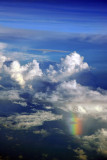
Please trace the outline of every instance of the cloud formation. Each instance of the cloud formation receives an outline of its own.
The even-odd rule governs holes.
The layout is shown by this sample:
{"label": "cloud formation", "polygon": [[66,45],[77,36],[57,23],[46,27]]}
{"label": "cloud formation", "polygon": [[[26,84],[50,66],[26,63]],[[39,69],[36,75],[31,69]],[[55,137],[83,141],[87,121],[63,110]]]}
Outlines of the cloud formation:
{"label": "cloud formation", "polygon": [[42,71],[39,66],[39,63],[35,60],[32,61],[34,62],[31,62],[25,65],[20,65],[19,61],[17,61],[15,60],[10,63],[10,65],[6,65],[6,62],[8,62],[8,58],[6,56],[2,56],[1,54],[0,66],[6,74],[10,75],[10,77],[14,80],[22,87],[24,87],[27,81],[30,81],[37,77],[45,76],[43,78],[48,81],[56,82],[63,81],[63,80],[68,78],[74,74],[79,72],[83,70],[89,69],[89,67],[87,63],[83,62],[83,59],[85,59],[78,54],[79,53],[74,52],[70,54],[66,56],[67,57],[61,59],[61,63],[56,65],[57,66],[50,65],[46,72],[44,74]]}
{"label": "cloud formation", "polygon": [[83,136],[81,140],[82,140],[81,143],[82,141],[82,146],[85,150],[90,151],[94,150],[98,153],[103,155],[103,156],[107,157],[107,129],[102,128],[102,129],[95,132],[96,133],[88,136]]}
{"label": "cloud formation", "polygon": [[1,89],[0,94],[0,100],[11,100],[9,101],[19,100],[17,101],[22,100],[23,102],[24,99],[20,97],[19,92],[18,90],[12,90],[2,91]]}
{"label": "cloud formation", "polygon": [[62,119],[62,115],[57,115],[50,112],[42,111],[38,111],[38,112],[30,114],[24,113],[20,114],[12,115],[8,117],[0,117],[0,124],[1,124],[6,127],[8,128],[15,129],[27,129],[32,127],[44,125],[42,124],[46,121],[51,121],[58,120]]}
{"label": "cloud formation", "polygon": [[11,77],[13,79],[20,85],[23,87],[25,86],[26,81],[28,81],[32,80],[36,77],[41,77],[42,75],[42,71],[39,67],[39,63],[35,60],[33,60],[33,62],[27,64],[22,66],[20,64],[18,61],[13,61],[10,65],[9,67],[5,65],[4,68],[5,72],[7,72]]}
{"label": "cloud formation", "polygon": [[104,119],[102,120],[106,120],[107,118],[106,114],[107,112],[107,93],[103,94],[97,90],[95,91],[91,89],[88,87],[83,86],[79,84],[74,80],[72,80],[67,82],[65,81],[63,82],[58,85],[57,86],[55,90],[50,93],[50,89],[48,92],[44,93],[40,92],[35,94],[34,98],[37,99],[41,100],[45,102],[46,101],[52,103],[54,106],[59,108],[63,110],[68,112],[71,111],[75,113],[77,113],[83,115],[89,115],[99,118],[97,117]]}
{"label": "cloud formation", "polygon": [[48,53],[46,52],[50,52],[63,53],[67,53],[71,51],[60,50],[56,50],[48,49],[28,49],[31,50],[44,52]]}
{"label": "cloud formation", "polygon": [[48,70],[47,68],[47,74],[49,79],[53,82],[63,81],[65,79],[75,73],[77,73],[83,70],[89,69],[89,67],[87,63],[82,61],[85,59],[78,54],[79,53],[74,52],[68,55],[64,58],[61,59],[61,63],[59,64],[57,64],[57,71],[54,66],[50,65],[49,68]]}
{"label": "cloud formation", "polygon": [[74,150],[76,154],[77,154],[76,159],[81,160],[87,160],[87,155],[85,155],[85,153],[82,149],[78,148]]}
{"label": "cloud formation", "polygon": [[48,136],[49,135],[49,131],[48,133],[47,130],[42,129],[40,130],[36,130],[32,132],[35,134],[39,134],[43,136],[44,137]]}
{"label": "cloud formation", "polygon": [[[79,55],[78,53],[74,52],[70,54],[65,56],[65,58],[62,58],[60,63],[59,64],[51,65],[46,70],[41,68],[37,60],[33,60],[33,62],[29,62],[28,64],[22,65],[21,65],[19,61],[15,60],[12,61],[8,58],[6,56],[0,55],[0,66],[1,78],[0,82],[2,82],[1,86],[0,96],[0,100],[5,99],[13,101],[13,103],[18,104],[23,106],[27,106],[27,104],[26,100],[30,100],[25,97],[21,96],[25,93],[29,94],[31,104],[37,104],[39,103],[44,104],[44,108],[52,110],[53,109],[60,109],[67,112],[73,112],[78,114],[82,116],[85,115],[89,115],[94,117],[95,118],[100,118],[105,121],[107,120],[107,91],[100,89],[93,90],[93,89],[82,85],[76,82],[76,80],[70,80],[73,74],[77,74],[85,70],[89,70],[90,68],[86,62],[84,62],[84,58]],[[11,80],[11,86],[7,89],[3,84],[3,80],[5,74],[8,78],[8,81],[6,81],[7,85]],[[17,83],[21,87],[17,87]],[[16,85],[16,87],[14,84],[13,86],[13,81]],[[30,125],[32,126],[31,122]],[[23,120],[23,115],[22,118]]]}

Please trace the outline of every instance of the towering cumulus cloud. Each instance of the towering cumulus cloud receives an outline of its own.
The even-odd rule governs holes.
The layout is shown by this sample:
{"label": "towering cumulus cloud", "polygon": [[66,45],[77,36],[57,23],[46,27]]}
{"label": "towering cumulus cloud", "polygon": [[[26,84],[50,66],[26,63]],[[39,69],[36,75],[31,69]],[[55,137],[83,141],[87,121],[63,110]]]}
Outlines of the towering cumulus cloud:
{"label": "towering cumulus cloud", "polygon": [[5,66],[5,70],[9,75],[10,73],[11,78],[15,80],[17,83],[23,87],[25,86],[26,82],[31,80],[36,77],[41,77],[42,75],[42,71],[39,67],[39,63],[35,60],[34,59],[32,63],[29,63],[23,66],[22,67],[18,61],[13,61],[10,65],[9,67]]}
{"label": "towering cumulus cloud", "polygon": [[53,67],[55,66],[50,65],[49,68],[48,70],[47,68],[47,73],[50,80],[54,82],[62,81],[68,77],[75,73],[77,73],[83,70],[88,69],[89,69],[89,67],[87,63],[83,62],[84,58],[79,55],[78,53],[74,52],[68,55],[64,58],[61,59],[61,63],[59,64],[57,64],[57,70]]}

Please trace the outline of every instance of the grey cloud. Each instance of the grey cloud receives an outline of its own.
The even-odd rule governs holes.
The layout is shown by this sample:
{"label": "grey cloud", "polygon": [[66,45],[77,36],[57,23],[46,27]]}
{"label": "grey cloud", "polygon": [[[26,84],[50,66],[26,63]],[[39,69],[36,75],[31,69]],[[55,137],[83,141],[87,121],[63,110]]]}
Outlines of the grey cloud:
{"label": "grey cloud", "polygon": [[50,52],[63,53],[67,53],[71,51],[58,50],[46,49],[28,49],[30,50],[39,51],[46,52]]}
{"label": "grey cloud", "polygon": [[47,130],[42,129],[40,130],[36,130],[32,132],[35,134],[39,134],[43,136],[43,137],[47,137],[49,135],[49,131],[48,133]]}
{"label": "grey cloud", "polygon": [[62,115],[57,115],[50,112],[42,111],[38,111],[38,112],[30,114],[23,113],[21,114],[12,115],[8,117],[0,117],[0,124],[1,124],[6,127],[8,128],[15,129],[27,129],[35,126],[39,126],[44,125],[42,124],[46,121],[51,121],[58,120],[62,119]]}
{"label": "grey cloud", "polygon": [[87,156],[83,150],[83,149],[78,148],[73,151],[77,154],[76,158],[79,160],[87,160]]}
{"label": "grey cloud", "polygon": [[96,152],[106,157],[107,157],[107,129],[101,128],[103,129],[99,130],[94,134],[87,136],[83,136],[81,140],[82,140],[82,146],[84,149],[90,151],[88,150],[92,151],[90,150],[96,150]]}
{"label": "grey cloud", "polygon": [[10,90],[0,91],[0,100],[12,100],[10,101],[18,100],[22,100],[23,102],[24,99],[20,97],[19,92],[19,91],[14,89],[13,91],[12,89]]}
{"label": "grey cloud", "polygon": [[[27,103],[22,101],[17,101],[19,102],[15,101],[12,103],[17,104],[18,104],[24,107],[28,106],[27,105]],[[20,98],[20,100],[21,100],[21,99]]]}

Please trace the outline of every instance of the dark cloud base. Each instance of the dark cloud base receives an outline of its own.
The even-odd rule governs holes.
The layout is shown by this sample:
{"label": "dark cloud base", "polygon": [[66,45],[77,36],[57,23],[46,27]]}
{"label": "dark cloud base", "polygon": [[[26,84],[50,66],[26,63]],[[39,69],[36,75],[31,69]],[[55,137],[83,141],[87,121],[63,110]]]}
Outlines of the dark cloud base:
{"label": "dark cloud base", "polygon": [[[8,160],[12,160],[16,159],[16,160],[20,159],[29,160],[29,159],[36,160],[38,159],[43,160],[60,160],[60,159],[64,160],[68,159],[69,160],[78,160],[78,155],[75,151],[75,150],[80,148],[82,149],[81,145],[81,141],[78,140],[74,137],[66,133],[66,131],[62,133],[60,128],[56,128],[54,127],[59,127],[60,123],[55,123],[55,124],[51,122],[46,124],[41,128],[43,128],[46,129],[44,130],[48,129],[49,134],[48,136],[44,136],[39,134],[35,134],[34,135],[33,130],[27,131],[13,131],[5,128],[1,128],[0,133],[1,131],[0,142],[0,156],[1,156],[3,160],[8,159]],[[104,155],[98,154],[95,150],[91,151],[84,150],[85,155],[88,157],[88,160],[106,160],[106,158]],[[38,129],[40,130],[41,129],[40,126]]]}

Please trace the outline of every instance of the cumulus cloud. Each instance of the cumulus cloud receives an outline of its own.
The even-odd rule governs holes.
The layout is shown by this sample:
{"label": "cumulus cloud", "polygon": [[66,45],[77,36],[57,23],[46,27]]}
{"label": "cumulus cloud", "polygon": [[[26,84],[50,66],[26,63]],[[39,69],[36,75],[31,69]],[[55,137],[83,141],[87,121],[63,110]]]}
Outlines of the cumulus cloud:
{"label": "cumulus cloud", "polygon": [[99,130],[94,134],[87,136],[83,136],[81,140],[82,140],[82,146],[84,149],[90,151],[88,150],[92,151],[93,150],[94,152],[94,149],[97,153],[102,154],[102,155],[107,157],[107,129],[101,128],[103,129]]}
{"label": "cumulus cloud", "polygon": [[36,130],[32,132],[35,134],[39,134],[43,136],[44,137],[48,136],[49,135],[49,131],[48,133],[47,130],[42,129],[40,130]]}
{"label": "cumulus cloud", "polygon": [[56,89],[50,93],[50,91],[48,91],[45,93],[40,92],[35,94],[34,98],[42,101],[46,101],[52,103],[54,106],[59,108],[68,112],[70,111],[81,114],[83,115],[83,114],[87,115],[88,114],[90,115],[98,118],[99,117],[103,119],[104,120],[106,120],[107,118],[106,113],[107,115],[107,96],[106,92],[105,94],[100,93],[98,90],[95,91],[91,89],[88,87],[83,86],[79,84],[74,80],[70,80],[72,81],[65,81],[57,85]]}
{"label": "cumulus cloud", "polygon": [[32,60],[34,61],[25,65],[22,65],[22,67],[18,61],[14,61],[11,63],[9,67],[5,65],[4,68],[4,69],[11,77],[13,79],[20,85],[23,87],[25,86],[26,82],[32,80],[36,77],[41,77],[42,75],[42,71],[39,67],[39,64],[36,60]]}
{"label": "cumulus cloud", "polygon": [[[84,62],[84,58],[79,55],[78,53],[74,52],[64,57],[66,58],[62,58],[60,63],[56,65],[50,65],[48,69],[43,72],[39,65],[39,64],[35,59],[34,61],[24,65],[20,65],[19,61],[10,61],[8,66],[7,64],[3,62],[8,62],[8,58],[4,56],[1,56],[0,63],[1,67],[3,71],[2,74],[6,74],[10,76],[10,80],[14,80],[17,83],[22,87],[21,90],[22,93],[27,92],[32,95],[31,96],[32,102],[33,104],[39,102],[44,103],[45,106],[50,106],[62,109],[63,110],[68,112],[70,111],[83,115],[88,115],[86,114],[93,116],[97,118],[101,118],[106,121],[107,117],[106,115],[107,113],[107,92],[100,89],[94,90],[88,87],[84,86],[81,85],[76,82],[76,80],[70,80],[70,78],[73,74],[81,72],[81,71],[89,69],[88,63]],[[2,93],[0,97],[1,99],[5,97],[9,100],[13,98],[13,100],[17,99],[18,100],[19,98],[19,101],[13,103],[21,104],[26,107],[26,102],[24,101],[20,101],[20,97],[18,94],[18,92],[14,94],[12,88],[11,91],[3,92]],[[46,109],[50,109],[49,107],[45,107]],[[40,81],[35,81],[36,79]]]}
{"label": "cumulus cloud", "polygon": [[8,128],[15,129],[27,129],[35,126],[39,126],[44,125],[42,124],[46,121],[51,121],[58,120],[62,119],[62,115],[57,115],[50,112],[42,111],[38,111],[38,112],[30,114],[24,113],[25,114],[20,114],[12,115],[8,117],[0,117],[0,124],[1,124],[6,127]]}
{"label": "cumulus cloud", "polygon": [[[44,72],[44,76],[43,78],[48,81],[56,82],[63,81],[63,79],[66,79],[73,74],[81,71],[87,69],[89,69],[89,67],[87,63],[83,62],[84,58],[79,55],[78,53],[74,52],[68,55],[64,58],[61,59],[61,63],[56,65],[57,66],[50,65],[46,72],[45,74]],[[10,66],[5,64],[4,63],[4,62],[8,62],[8,58],[4,56],[1,56],[0,65],[2,69],[3,66],[3,72],[4,72],[10,75],[10,77],[14,80],[20,85],[23,87],[25,86],[26,82],[32,80],[36,77],[41,77],[43,75],[42,71],[39,66],[39,63],[35,60],[32,61],[34,62],[31,62],[25,65],[20,65],[19,61],[13,60],[15,61],[10,62]]]}
{"label": "cumulus cloud", "polygon": [[47,74],[49,79],[53,82],[63,81],[63,79],[65,79],[75,73],[79,72],[83,70],[89,69],[89,67],[87,63],[82,61],[85,59],[78,54],[79,53],[74,52],[68,55],[64,58],[61,59],[61,63],[59,64],[57,64],[57,71],[53,65],[51,65],[50,64],[49,69],[47,69]]}
{"label": "cumulus cloud", "polygon": [[81,160],[87,160],[87,155],[85,155],[85,153],[82,149],[78,148],[73,151],[77,154],[76,159]]}

